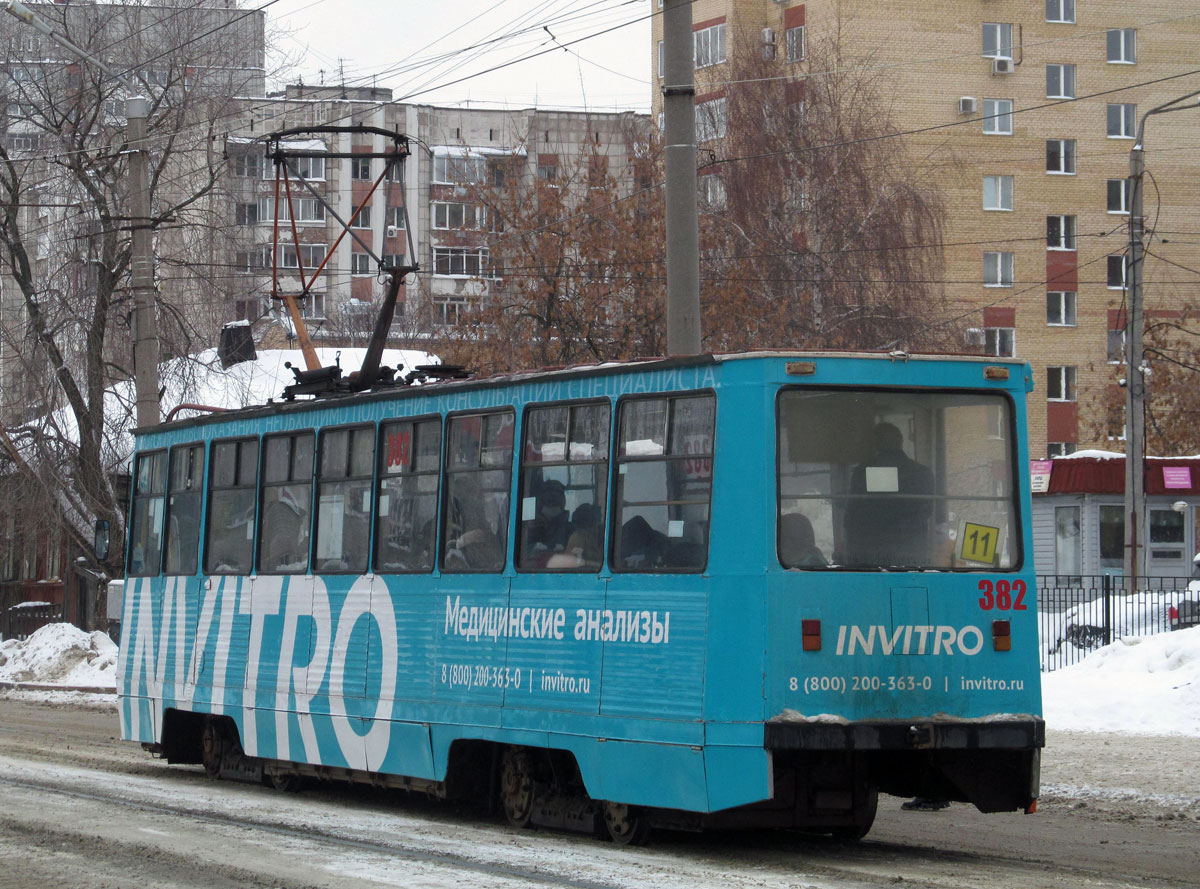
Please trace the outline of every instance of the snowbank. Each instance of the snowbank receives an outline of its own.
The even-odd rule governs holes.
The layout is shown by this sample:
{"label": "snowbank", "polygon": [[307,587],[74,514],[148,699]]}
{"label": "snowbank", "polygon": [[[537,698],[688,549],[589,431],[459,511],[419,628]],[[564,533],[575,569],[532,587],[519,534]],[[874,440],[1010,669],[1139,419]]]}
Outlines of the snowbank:
{"label": "snowbank", "polygon": [[55,623],[42,627],[23,641],[8,640],[0,644],[0,681],[93,688],[105,691],[115,691],[115,683],[118,648],[104,632],[87,633],[67,623]]}
{"label": "snowbank", "polygon": [[1089,654],[1081,663],[1043,675],[1043,711],[1048,725],[1058,729],[1131,733],[1147,735],[1177,735],[1200,736],[1200,628],[1120,639]]}

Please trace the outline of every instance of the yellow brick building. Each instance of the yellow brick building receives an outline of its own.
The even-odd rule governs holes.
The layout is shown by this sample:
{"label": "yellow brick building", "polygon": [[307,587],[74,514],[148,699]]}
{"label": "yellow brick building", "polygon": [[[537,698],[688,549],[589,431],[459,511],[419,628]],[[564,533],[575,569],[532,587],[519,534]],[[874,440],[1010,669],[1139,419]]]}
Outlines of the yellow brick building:
{"label": "yellow brick building", "polygon": [[[1129,239],[1125,178],[1138,124],[1146,111],[1200,88],[1200,4],[1186,0],[907,0],[812,0],[697,0],[692,5],[697,95],[708,102],[722,91],[736,46],[749,46],[796,78],[823,76],[806,65],[805,45],[838,40],[842,56],[881,71],[887,83],[894,125],[905,141],[911,163],[935,167],[945,197],[945,291],[963,312],[964,350],[1016,355],[1033,367],[1035,391],[1030,400],[1030,456],[1055,455],[1093,446],[1123,451],[1121,430],[1103,430],[1101,405],[1113,392],[1123,340],[1125,260]],[[1144,272],[1144,297],[1151,320],[1177,312],[1200,294],[1200,116],[1200,107],[1149,117],[1145,131],[1147,257]],[[653,47],[658,74],[653,111],[660,112],[662,17],[654,16]],[[647,0],[654,12],[661,12],[662,0]]]}

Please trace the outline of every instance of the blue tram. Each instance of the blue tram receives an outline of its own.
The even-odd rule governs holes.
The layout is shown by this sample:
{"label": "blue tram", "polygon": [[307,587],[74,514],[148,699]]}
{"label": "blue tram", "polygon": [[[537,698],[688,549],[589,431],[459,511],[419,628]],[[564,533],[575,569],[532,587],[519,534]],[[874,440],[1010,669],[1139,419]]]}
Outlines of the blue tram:
{"label": "blue tram", "polygon": [[176,762],[202,763],[210,774],[291,785],[306,776],[366,781],[451,797],[494,794],[513,823],[604,830],[619,842],[639,842],[651,827],[766,825],[862,836],[871,827],[879,792],[967,801],[987,812],[1036,808],[1042,744],[1024,396],[1031,386],[1027,365],[1005,360],[851,353],[754,353],[655,360],[457,381],[268,405],[138,431],[128,542],[119,702],[121,734]]}

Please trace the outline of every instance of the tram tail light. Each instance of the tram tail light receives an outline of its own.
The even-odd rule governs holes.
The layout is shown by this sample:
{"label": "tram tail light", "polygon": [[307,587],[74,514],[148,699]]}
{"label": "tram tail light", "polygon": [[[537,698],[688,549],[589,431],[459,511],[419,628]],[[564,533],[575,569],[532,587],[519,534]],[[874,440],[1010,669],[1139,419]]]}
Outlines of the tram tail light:
{"label": "tram tail light", "polygon": [[807,651],[819,651],[821,648],[821,624],[820,620],[810,619],[804,619],[802,622],[802,650]]}
{"label": "tram tail light", "polygon": [[999,651],[1007,651],[1011,650],[1011,629],[1009,620],[993,620],[992,625],[994,650]]}

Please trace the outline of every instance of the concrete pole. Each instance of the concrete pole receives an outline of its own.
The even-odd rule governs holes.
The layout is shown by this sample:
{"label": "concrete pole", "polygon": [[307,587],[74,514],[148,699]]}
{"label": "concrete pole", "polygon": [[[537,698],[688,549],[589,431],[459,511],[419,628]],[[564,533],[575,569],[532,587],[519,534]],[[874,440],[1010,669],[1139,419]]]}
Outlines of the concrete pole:
{"label": "concrete pole", "polygon": [[1145,379],[1142,366],[1144,358],[1143,345],[1144,321],[1142,291],[1142,277],[1144,250],[1143,235],[1143,190],[1144,156],[1140,130],[1138,138],[1130,153],[1130,173],[1128,184],[1130,211],[1130,243],[1126,287],[1127,292],[1126,343],[1126,452],[1125,475],[1125,531],[1127,540],[1124,569],[1130,590],[1137,589],[1138,578],[1145,576],[1145,547],[1139,532],[1145,524],[1144,464],[1144,419]]}
{"label": "concrete pole", "polygon": [[148,102],[144,97],[136,96],[126,99],[127,139],[131,152],[129,162],[129,190],[131,230],[130,282],[134,297],[135,313],[133,353],[138,428],[158,425],[160,421],[159,390],[159,347],[156,316],[156,297],[150,207],[150,200],[146,138]]}
{"label": "concrete pole", "polygon": [[665,0],[663,16],[664,60],[664,105],[667,307],[667,350],[669,354],[697,354],[700,349],[699,269],[696,159],[694,65],[692,23],[692,0]]}

